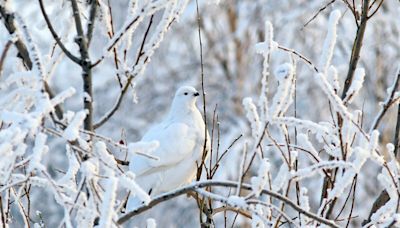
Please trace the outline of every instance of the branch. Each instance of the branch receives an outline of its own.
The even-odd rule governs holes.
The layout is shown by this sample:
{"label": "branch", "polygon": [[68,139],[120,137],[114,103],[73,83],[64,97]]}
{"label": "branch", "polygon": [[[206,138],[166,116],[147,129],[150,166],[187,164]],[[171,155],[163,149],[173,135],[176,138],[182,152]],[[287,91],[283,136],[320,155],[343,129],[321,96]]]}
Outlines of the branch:
{"label": "branch", "polygon": [[[31,59],[30,59],[28,50],[25,44],[24,44],[20,38],[18,38],[14,43],[18,51],[19,55],[18,55],[22,60],[27,69],[32,70],[33,64]],[[15,24],[15,17],[13,13],[9,12],[8,12],[4,6],[0,4],[0,14],[3,19],[4,17],[4,24],[9,33],[9,34],[13,34],[17,31]],[[46,91],[49,95],[50,99],[54,98],[54,94],[49,86],[47,81],[44,81],[44,86]],[[55,106],[55,112],[57,116],[57,118],[62,119],[63,111],[60,105],[59,104]]]}
{"label": "branch", "polygon": [[349,65],[349,69],[346,78],[344,86],[341,97],[343,100],[346,96],[346,94],[349,89],[353,79],[354,73],[356,69],[360,55],[360,53],[364,36],[367,22],[368,20],[368,14],[369,0],[364,0],[363,2],[363,6],[360,24],[358,27],[356,36],[354,41],[350,60]]}
{"label": "branch", "polygon": [[[148,205],[143,205],[138,208],[119,218],[117,222],[120,225],[128,221],[132,217],[150,209],[158,204],[176,197],[182,195],[200,188],[205,188],[210,186],[221,187],[238,188],[237,182],[229,181],[225,181],[205,180],[207,181],[196,182],[173,191],[162,194],[153,198]],[[268,195],[287,204],[295,210],[303,214],[312,219],[329,226],[338,228],[339,226],[330,220],[322,218],[315,214],[307,211],[302,208],[296,204],[288,198],[278,193],[266,189],[262,190],[262,194]],[[240,188],[247,190],[252,190],[251,185],[247,184],[242,184]]]}
{"label": "branch", "polygon": [[83,84],[84,95],[83,97],[84,107],[88,112],[86,117],[84,121],[84,129],[89,131],[93,131],[93,98],[92,79],[91,62],[89,58],[88,47],[88,43],[85,37],[80,16],[79,8],[76,0],[71,0],[73,12],[73,17],[74,17],[77,34],[76,42],[78,43],[80,51],[81,56],[81,60],[80,65],[82,68],[83,74],[82,72]]}
{"label": "branch", "polygon": [[279,44],[278,49],[280,49],[287,52],[291,53],[295,55],[305,62],[306,63],[317,73],[319,73],[319,71],[317,67],[310,61],[312,60],[310,60],[304,56],[292,49],[287,48],[280,45]]}
{"label": "branch", "polygon": [[335,2],[337,0],[332,0],[326,4],[317,11],[317,13],[312,16],[303,26],[304,29],[309,23],[310,23],[322,12],[326,9],[329,7],[327,6],[329,6]]}
{"label": "branch", "polygon": [[[126,83],[122,89],[120,94],[112,109],[96,123],[94,125],[94,129],[96,129],[101,126],[111,118],[118,109],[121,103],[124,96],[127,92],[130,84],[134,77],[133,75],[130,75]],[[143,55],[144,44],[145,44],[150,29],[153,22],[153,16],[155,15],[151,15],[149,23],[146,31],[143,38],[142,43],[139,50],[135,64],[136,66]]]}
{"label": "branch", "polygon": [[196,10],[197,16],[198,34],[200,50],[200,60],[201,80],[202,97],[203,109],[203,115],[205,127],[204,130],[204,142],[203,146],[201,164],[199,164],[197,171],[197,180],[201,180],[200,179],[202,173],[202,169],[208,154],[207,148],[208,134],[206,110],[206,94],[204,88],[204,74],[203,53],[203,49],[201,35],[201,31],[200,27],[201,21],[201,16],[200,14],[198,0],[196,0]]}
{"label": "branch", "polygon": [[43,4],[43,0],[39,0],[39,3],[42,14],[51,33],[53,37],[62,50],[66,55],[66,56],[74,62],[78,64],[80,64],[80,59],[72,54],[65,46],[61,41],[60,37],[59,37],[54,29],[48,16],[45,10],[45,8]]}
{"label": "branch", "polygon": [[87,41],[89,47],[92,37],[94,29],[96,15],[97,11],[98,1],[96,0],[92,0],[92,4],[91,7],[89,20],[88,24],[87,35]]}
{"label": "branch", "polygon": [[386,100],[382,106],[382,108],[379,113],[376,117],[370,129],[370,134],[373,130],[377,129],[381,120],[391,106],[391,105],[395,103],[394,98],[396,92],[399,86],[400,82],[400,68],[397,75],[397,76],[395,80],[390,89],[389,95]]}

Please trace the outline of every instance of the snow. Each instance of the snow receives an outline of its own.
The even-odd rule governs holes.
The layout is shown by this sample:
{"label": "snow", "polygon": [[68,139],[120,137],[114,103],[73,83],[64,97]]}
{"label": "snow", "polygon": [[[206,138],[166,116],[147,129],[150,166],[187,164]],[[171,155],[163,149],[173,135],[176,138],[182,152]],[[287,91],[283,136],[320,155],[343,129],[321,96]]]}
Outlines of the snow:
{"label": "snow", "polygon": [[269,159],[264,158],[261,163],[258,171],[258,175],[254,177],[251,178],[251,180],[252,190],[256,197],[259,197],[261,192],[265,187],[268,182],[269,182],[268,175],[270,168],[270,164],[268,160]]}
{"label": "snow", "polygon": [[108,181],[107,179],[106,188],[105,186],[106,191],[104,196],[102,200],[102,206],[101,204],[100,215],[101,213],[99,224],[99,228],[105,228],[112,227],[113,222],[112,221],[112,220],[115,215],[114,206],[116,197],[117,183],[118,183],[116,178],[110,177],[109,177]]}
{"label": "snow", "polygon": [[62,103],[68,98],[72,97],[76,92],[75,88],[71,87],[58,94],[53,98],[51,100],[51,104],[53,107]]}
{"label": "snow", "polygon": [[130,172],[127,172],[119,178],[119,184],[125,188],[131,191],[132,196],[136,196],[137,197],[146,205],[151,201],[151,199],[149,195],[134,181],[135,177],[135,174],[129,171]]}
{"label": "snow", "polygon": [[47,135],[43,134],[44,133],[39,133],[36,137],[35,141],[35,145],[33,149],[33,153],[27,170],[29,172],[33,171],[35,169],[41,170],[45,170],[46,168],[41,164],[41,160],[43,156],[47,153],[49,149],[47,145],[46,144]]}
{"label": "snow", "polygon": [[291,64],[290,63],[286,63],[279,65],[280,66],[276,69],[275,74],[274,74],[277,80],[283,83],[283,81],[287,80],[293,73],[293,68]]}
{"label": "snow", "polygon": [[64,131],[63,134],[63,136],[66,140],[71,141],[78,139],[79,135],[79,130],[82,125],[84,120],[86,117],[86,111],[81,111],[77,113],[76,113],[74,117],[71,122]]}
{"label": "snow", "polygon": [[351,103],[356,95],[357,95],[359,91],[362,87],[364,80],[365,75],[365,71],[364,68],[357,68],[354,73],[353,81],[352,82],[346,94],[345,100],[349,103]]}
{"label": "snow", "polygon": [[269,116],[272,118],[277,117],[284,114],[287,110],[290,105],[293,101],[294,83],[294,77],[293,66],[287,62],[283,64],[279,65],[274,74],[279,83],[275,94],[273,98],[272,104],[269,110],[270,111]]}
{"label": "snow", "polygon": [[337,34],[337,25],[339,20],[341,16],[341,14],[339,10],[336,10],[332,11],[329,17],[328,27],[328,31],[323,46],[320,63],[319,70],[320,68],[325,75],[330,65],[333,54],[334,48],[336,42]]}
{"label": "snow", "polygon": [[233,195],[232,195],[227,198],[228,205],[229,204],[236,207],[247,207],[247,204],[244,198],[239,196]]}
{"label": "snow", "polygon": [[257,112],[257,108],[250,97],[248,97],[243,99],[243,104],[244,108],[246,111],[246,116],[250,123],[251,124],[252,134],[253,137],[256,138],[259,136],[261,129],[261,124],[260,119]]}

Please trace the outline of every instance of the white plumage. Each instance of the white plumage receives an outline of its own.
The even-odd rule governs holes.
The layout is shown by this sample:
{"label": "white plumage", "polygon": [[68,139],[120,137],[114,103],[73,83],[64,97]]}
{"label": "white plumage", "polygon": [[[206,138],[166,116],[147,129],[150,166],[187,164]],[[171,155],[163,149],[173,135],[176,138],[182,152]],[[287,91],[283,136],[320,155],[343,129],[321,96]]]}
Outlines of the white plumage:
{"label": "white plumage", "polygon": [[[136,174],[136,182],[147,192],[153,195],[172,190],[180,186],[190,182],[195,178],[197,169],[197,164],[200,164],[202,155],[205,137],[205,125],[201,114],[197,108],[195,103],[199,94],[194,87],[185,86],[178,89],[173,100],[170,111],[167,117],[164,121],[150,129],[143,137],[141,141],[148,142],[155,140],[159,142],[159,147],[151,154],[157,156],[159,160],[152,160],[139,155],[133,155],[130,159],[129,169]],[[128,201],[127,208],[127,212],[142,204],[139,200],[131,196]],[[207,151],[210,148],[208,131],[207,133]]]}

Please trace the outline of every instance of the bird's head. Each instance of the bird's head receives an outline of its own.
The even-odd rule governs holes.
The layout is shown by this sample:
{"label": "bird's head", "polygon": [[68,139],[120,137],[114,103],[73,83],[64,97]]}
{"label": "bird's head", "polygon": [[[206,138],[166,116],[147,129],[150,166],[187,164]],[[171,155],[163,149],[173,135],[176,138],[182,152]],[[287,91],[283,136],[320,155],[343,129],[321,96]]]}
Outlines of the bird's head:
{"label": "bird's head", "polygon": [[190,107],[189,108],[194,106],[197,99],[200,94],[199,93],[196,89],[190,86],[183,86],[178,89],[175,95],[173,103],[174,106],[180,106],[181,108],[188,107]]}

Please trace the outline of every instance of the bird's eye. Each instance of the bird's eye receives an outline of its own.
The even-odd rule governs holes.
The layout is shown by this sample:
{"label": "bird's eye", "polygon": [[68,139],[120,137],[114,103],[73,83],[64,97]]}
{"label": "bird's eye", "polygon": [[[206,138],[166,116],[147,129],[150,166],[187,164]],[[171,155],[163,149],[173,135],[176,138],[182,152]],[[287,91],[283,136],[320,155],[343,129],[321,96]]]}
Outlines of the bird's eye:
{"label": "bird's eye", "polygon": [[185,91],[184,95],[188,95],[187,91],[186,93]]}

